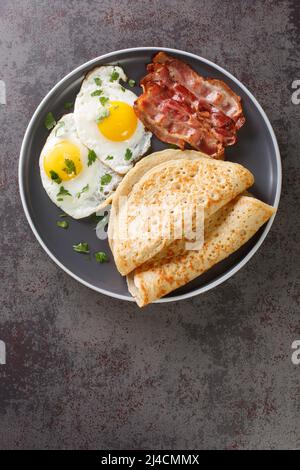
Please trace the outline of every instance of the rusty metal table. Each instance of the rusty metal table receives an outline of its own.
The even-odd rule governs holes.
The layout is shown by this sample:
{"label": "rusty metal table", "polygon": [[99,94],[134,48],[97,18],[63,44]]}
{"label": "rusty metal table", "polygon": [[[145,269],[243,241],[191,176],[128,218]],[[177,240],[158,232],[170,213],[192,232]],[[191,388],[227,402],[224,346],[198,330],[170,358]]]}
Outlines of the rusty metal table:
{"label": "rusty metal table", "polygon": [[[300,367],[291,362],[293,340],[300,339],[299,242],[299,190],[300,106],[292,102],[292,83],[300,77],[300,19],[297,1],[207,1],[73,0],[1,0],[0,5],[0,88],[1,234],[1,285],[0,338],[6,345],[6,364],[0,364],[0,448],[94,448],[105,449],[300,448]],[[59,269],[45,254],[35,239],[25,219],[18,193],[17,169],[20,144],[29,119],[40,100],[59,79],[81,63],[106,52],[128,47],[148,45],[174,47],[201,55],[228,69],[252,91],[266,111],[277,135],[283,160],[283,190],[279,213],[267,239],[255,257],[231,279],[214,290],[190,300],[172,304],[152,305],[140,311],[135,305],[103,296],[85,288]]]}

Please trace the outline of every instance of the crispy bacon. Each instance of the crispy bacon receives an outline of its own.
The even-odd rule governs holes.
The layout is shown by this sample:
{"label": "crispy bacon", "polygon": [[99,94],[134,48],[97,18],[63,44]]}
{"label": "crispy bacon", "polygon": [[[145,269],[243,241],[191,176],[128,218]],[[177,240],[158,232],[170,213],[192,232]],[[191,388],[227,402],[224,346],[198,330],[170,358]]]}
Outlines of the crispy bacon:
{"label": "crispy bacon", "polygon": [[140,120],[162,141],[178,145],[183,150],[186,142],[195,148],[211,155],[217,156],[223,153],[224,147],[236,143],[236,131],[243,125],[245,120],[242,111],[240,99],[226,84],[219,80],[205,79],[199,75],[185,63],[160,51],[154,58],[152,63],[147,66],[148,74],[140,81],[144,91],[135,103],[135,111]]}

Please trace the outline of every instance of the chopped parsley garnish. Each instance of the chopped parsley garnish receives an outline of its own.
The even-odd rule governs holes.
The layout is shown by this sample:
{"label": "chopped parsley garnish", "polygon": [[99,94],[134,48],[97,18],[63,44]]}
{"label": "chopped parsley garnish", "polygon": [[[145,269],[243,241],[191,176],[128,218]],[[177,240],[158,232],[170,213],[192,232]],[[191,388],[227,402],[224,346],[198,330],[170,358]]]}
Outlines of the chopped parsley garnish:
{"label": "chopped parsley garnish", "polygon": [[104,216],[98,215],[96,213],[92,213],[90,217],[93,223],[97,223],[102,219],[103,219]]}
{"label": "chopped parsley garnish", "polygon": [[62,170],[65,172],[69,175],[74,173],[76,176],[76,167],[73,160],[65,158],[65,163],[66,167]]}
{"label": "chopped parsley garnish", "polygon": [[116,70],[112,70],[114,71],[112,72],[110,78],[110,82],[112,82],[118,80],[119,76],[119,74]]}
{"label": "chopped parsley garnish", "polygon": [[97,157],[96,152],[95,154],[94,150],[89,149],[88,156],[88,166],[90,166],[96,161]]}
{"label": "chopped parsley garnish", "polygon": [[104,97],[100,97],[99,99],[102,106],[106,106],[105,105],[109,100],[109,98],[102,96]]}
{"label": "chopped parsley garnish", "polygon": [[106,109],[106,108],[102,110],[99,115],[96,121],[98,123],[99,123],[104,119],[110,115],[110,113],[109,109]]}
{"label": "chopped parsley garnish", "polygon": [[68,221],[57,221],[57,226],[64,229],[68,229],[69,225]]}
{"label": "chopped parsley garnish", "polygon": [[88,191],[89,189],[89,184],[87,184],[87,185],[83,187],[81,191],[77,193],[77,198],[79,198],[82,196],[80,195]]}
{"label": "chopped parsley garnish", "polygon": [[57,136],[57,137],[63,134],[64,132],[63,128],[65,125],[66,124],[62,121],[58,123],[55,130],[55,136]]}
{"label": "chopped parsley garnish", "polygon": [[170,149],[177,149],[178,151],[179,147],[177,145],[173,144],[169,144]]}
{"label": "chopped parsley garnish", "polygon": [[67,214],[66,213],[62,213],[58,216],[62,218],[64,217],[67,217]]}
{"label": "chopped parsley garnish", "polygon": [[102,89],[98,89],[98,90],[93,91],[91,94],[92,97],[96,96],[100,96],[103,92],[103,91]]}
{"label": "chopped parsley garnish", "polygon": [[126,90],[124,86],[121,86],[121,89],[124,93],[125,91]]}
{"label": "chopped parsley garnish", "polygon": [[127,148],[125,153],[125,157],[124,157],[126,161],[130,160],[132,157],[132,151],[128,148]]}
{"label": "chopped parsley garnish", "polygon": [[68,110],[72,109],[74,104],[71,102],[65,102],[63,106],[64,106],[64,109]]}
{"label": "chopped parsley garnish", "polygon": [[102,85],[102,81],[99,77],[95,77],[94,79],[94,83],[95,82],[97,86],[101,86]]}
{"label": "chopped parsley garnish", "polygon": [[97,223],[102,220],[105,216],[103,215],[98,215],[95,213],[90,216],[91,220],[93,223]]}
{"label": "chopped parsley garnish", "polygon": [[52,113],[53,112],[49,112],[46,116],[45,121],[44,119],[44,124],[47,129],[47,130],[51,130],[56,125],[56,121]]}
{"label": "chopped parsley garnish", "polygon": [[110,183],[112,179],[112,175],[111,175],[107,173],[108,174],[104,174],[101,178],[100,183],[101,181],[101,186],[102,186],[106,185]]}
{"label": "chopped parsley garnish", "polygon": [[50,170],[50,175],[52,180],[58,184],[60,184],[62,180],[61,179],[57,173],[53,170]]}
{"label": "chopped parsley garnish", "polygon": [[109,257],[108,256],[105,252],[100,251],[95,253],[95,257],[96,261],[100,263],[104,263],[109,261]]}
{"label": "chopped parsley garnish", "polygon": [[136,84],[135,80],[134,79],[130,79],[129,78],[128,83],[130,87],[134,87]]}
{"label": "chopped parsley garnish", "polygon": [[57,198],[60,198],[57,200],[63,200],[63,197],[66,196],[71,196],[71,195],[68,190],[67,190],[62,186],[61,185],[59,192],[57,194]]}
{"label": "chopped parsley garnish", "polygon": [[88,243],[84,242],[80,242],[80,243],[73,245],[73,248],[75,252],[87,254],[89,253],[89,247]]}
{"label": "chopped parsley garnish", "polygon": [[112,160],[114,157],[112,155],[108,155],[105,159],[106,160]]}

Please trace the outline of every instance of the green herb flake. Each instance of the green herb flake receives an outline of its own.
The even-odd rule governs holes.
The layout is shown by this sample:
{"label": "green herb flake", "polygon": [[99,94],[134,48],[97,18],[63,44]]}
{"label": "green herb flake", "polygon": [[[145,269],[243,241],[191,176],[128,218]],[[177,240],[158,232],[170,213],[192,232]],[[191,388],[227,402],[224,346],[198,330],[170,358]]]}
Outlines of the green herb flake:
{"label": "green herb flake", "polygon": [[101,185],[102,186],[106,185],[110,183],[112,179],[112,175],[111,175],[107,173],[102,176],[100,181]]}
{"label": "green herb flake", "polygon": [[65,172],[69,175],[73,174],[73,172],[76,176],[76,167],[73,160],[65,158],[65,163],[66,167],[62,170]]}
{"label": "green herb flake", "polygon": [[57,173],[53,170],[50,170],[50,175],[52,180],[58,184],[60,184],[62,180],[61,179]]}
{"label": "green herb flake", "polygon": [[101,219],[103,219],[104,216],[97,215],[96,213],[92,213],[90,217],[92,222],[94,223],[98,223]]}
{"label": "green herb flake", "polygon": [[130,79],[129,78],[128,83],[131,88],[135,86],[136,84],[135,80],[134,79]]}
{"label": "green herb flake", "polygon": [[97,123],[99,123],[104,119],[110,115],[110,113],[109,109],[106,109],[106,108],[102,110],[99,115],[97,119],[96,120]]}
{"label": "green herb flake", "polygon": [[76,245],[75,243],[73,246],[73,250],[78,253],[90,254],[89,253],[89,247],[88,243],[84,242],[81,242]]}
{"label": "green herb flake", "polygon": [[109,155],[104,159],[107,160],[112,160],[115,158],[111,155]]}
{"label": "green herb flake", "polygon": [[103,91],[102,89],[98,89],[98,90],[93,91],[91,94],[92,97],[96,96],[100,96],[103,92]]}
{"label": "green herb flake", "polygon": [[125,153],[125,157],[124,157],[126,161],[130,160],[132,157],[132,151],[128,148],[127,148]]}
{"label": "green herb flake", "polygon": [[66,220],[62,221],[57,221],[57,226],[64,229],[68,229],[69,225],[68,221],[64,221]]}
{"label": "green herb flake", "polygon": [[74,104],[71,102],[65,102],[63,106],[65,108],[63,109],[69,110],[73,108]]}
{"label": "green herb flake", "polygon": [[112,70],[114,71],[112,72],[110,78],[110,82],[112,82],[118,80],[119,76],[119,74],[116,70]]}
{"label": "green herb flake", "polygon": [[178,150],[179,148],[177,145],[173,144],[169,144],[169,148],[172,149]]}
{"label": "green herb flake", "polygon": [[87,184],[87,185],[83,187],[81,191],[77,193],[77,198],[79,198],[82,196],[80,195],[88,191],[89,189],[89,184]]}
{"label": "green herb flake", "polygon": [[97,86],[101,86],[102,85],[102,81],[99,77],[95,77],[94,80],[94,81]]}
{"label": "green herb flake", "polygon": [[121,86],[121,87],[122,92],[126,92],[124,91],[126,90],[124,86]]}
{"label": "green herb flake", "polygon": [[90,166],[97,160],[97,156],[95,152],[94,151],[94,150],[89,149],[88,156],[88,166]]}
{"label": "green herb flake", "polygon": [[58,216],[62,218],[64,217],[67,217],[67,214],[66,213],[62,213]]}
{"label": "green herb flake", "polygon": [[100,251],[95,253],[95,258],[98,263],[104,263],[109,261],[109,257],[108,256],[105,252]]}
{"label": "green herb flake", "polygon": [[100,97],[99,100],[102,106],[105,106],[109,100],[109,98],[102,96],[104,97]]}
{"label": "green herb flake", "polygon": [[56,121],[52,113],[53,112],[49,112],[46,116],[44,122],[44,124],[48,131],[55,127],[56,123]]}
{"label": "green herb flake", "polygon": [[59,192],[57,194],[58,201],[62,201],[64,196],[71,196],[71,195],[68,190],[67,190],[62,186],[61,185]]}

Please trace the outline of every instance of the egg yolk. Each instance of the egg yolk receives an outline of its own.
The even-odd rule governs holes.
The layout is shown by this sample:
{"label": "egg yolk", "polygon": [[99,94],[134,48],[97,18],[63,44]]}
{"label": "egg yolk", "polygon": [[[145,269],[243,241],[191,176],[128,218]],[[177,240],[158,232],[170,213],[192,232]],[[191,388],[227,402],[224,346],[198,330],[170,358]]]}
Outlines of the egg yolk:
{"label": "egg yolk", "polygon": [[70,180],[74,178],[81,172],[82,168],[82,163],[80,157],[80,149],[74,144],[68,141],[62,141],[57,143],[49,153],[45,155],[44,160],[44,168],[47,175],[50,179],[54,180],[58,176],[62,181],[66,181]]}
{"label": "egg yolk", "polygon": [[133,109],[130,105],[124,102],[118,101],[110,101],[108,108],[110,114],[98,123],[98,127],[101,133],[108,139],[112,141],[122,141],[126,140],[132,136],[136,129],[137,125],[137,118]]}

